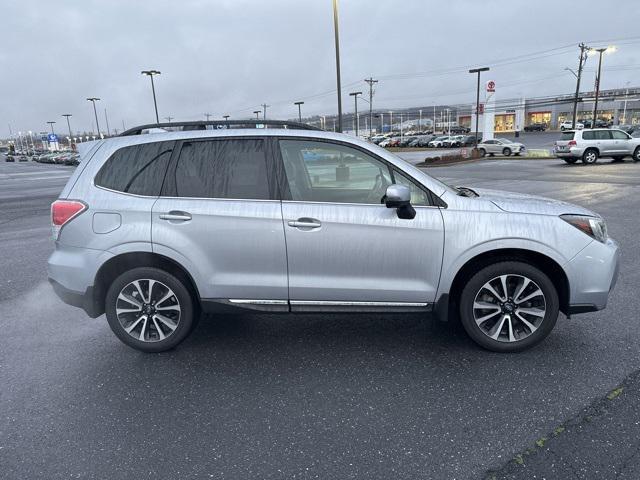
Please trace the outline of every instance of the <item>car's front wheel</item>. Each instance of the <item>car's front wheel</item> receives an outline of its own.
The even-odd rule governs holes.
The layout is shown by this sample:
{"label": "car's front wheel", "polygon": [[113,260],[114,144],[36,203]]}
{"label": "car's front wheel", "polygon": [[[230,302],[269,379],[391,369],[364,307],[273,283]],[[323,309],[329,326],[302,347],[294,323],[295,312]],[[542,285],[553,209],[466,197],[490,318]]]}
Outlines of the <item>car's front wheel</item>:
{"label": "car's front wheel", "polygon": [[510,156],[512,152],[510,148],[506,147],[507,148],[504,148],[502,152],[504,156]]}
{"label": "car's front wheel", "polygon": [[559,300],[557,291],[548,276],[532,265],[517,261],[506,261],[493,264],[483,268],[470,278],[463,290],[460,300],[460,315],[463,326],[471,338],[482,347],[499,352],[514,352],[526,349],[543,340],[555,326],[559,312]]}
{"label": "car's front wheel", "polygon": [[173,348],[185,339],[192,329],[195,311],[192,297],[183,283],[173,275],[161,269],[149,267],[138,267],[123,273],[114,280],[107,293],[105,301],[106,316],[111,329],[121,341],[133,348],[146,352],[160,352]]}
{"label": "car's front wheel", "polygon": [[640,160],[640,146],[636,148],[633,154],[633,161],[635,162],[639,162]]}

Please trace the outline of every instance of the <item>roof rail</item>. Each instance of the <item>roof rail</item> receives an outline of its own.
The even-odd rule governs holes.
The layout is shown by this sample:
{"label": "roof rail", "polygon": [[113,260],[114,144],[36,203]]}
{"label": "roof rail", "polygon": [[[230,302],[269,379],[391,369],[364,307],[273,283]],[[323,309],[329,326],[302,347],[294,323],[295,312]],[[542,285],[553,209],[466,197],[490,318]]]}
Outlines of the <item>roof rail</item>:
{"label": "roof rail", "polygon": [[129,136],[142,134],[144,130],[161,129],[167,129],[170,131],[212,130],[221,129],[236,129],[277,128],[305,130],[321,130],[317,128],[303,123],[289,121],[248,119],[244,120],[201,121],[176,122],[147,124],[128,129],[118,136]]}

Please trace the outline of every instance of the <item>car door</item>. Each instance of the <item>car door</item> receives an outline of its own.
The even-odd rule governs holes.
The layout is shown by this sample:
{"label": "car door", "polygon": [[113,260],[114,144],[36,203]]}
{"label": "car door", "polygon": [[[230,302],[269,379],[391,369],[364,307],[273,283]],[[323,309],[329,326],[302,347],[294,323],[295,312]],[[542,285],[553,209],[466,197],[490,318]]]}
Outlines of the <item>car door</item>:
{"label": "car door", "polygon": [[[282,207],[287,249],[289,280],[289,296],[292,310],[318,309],[324,307],[335,309],[378,307],[406,309],[428,307],[434,301],[440,273],[444,237],[443,220],[439,208],[431,205],[430,194],[412,180],[391,168],[386,162],[367,151],[344,143],[303,139],[283,138],[278,141],[283,165],[283,198]],[[412,184],[416,217],[411,220],[399,219],[395,209],[386,208],[383,201],[387,185],[401,181]]]}
{"label": "car door", "polygon": [[593,130],[595,141],[600,153],[600,156],[606,156],[613,155],[616,153],[614,141],[609,130]]}
{"label": "car door", "polygon": [[613,148],[613,153],[621,155],[631,155],[633,152],[633,145],[630,141],[631,137],[626,133],[622,131],[613,129],[615,130],[610,130],[614,145]]}
{"label": "car door", "polygon": [[247,305],[255,304],[270,305],[287,311],[287,266],[282,213],[269,144],[265,139],[254,137],[224,138],[180,141],[170,163],[161,197],[154,204],[152,212],[152,240],[153,250],[183,264],[195,279],[203,299]]}
{"label": "car door", "polygon": [[487,153],[491,153],[492,154],[496,153],[497,149],[496,140],[491,139],[489,140],[484,141],[486,142],[482,142],[482,145],[485,149]]}

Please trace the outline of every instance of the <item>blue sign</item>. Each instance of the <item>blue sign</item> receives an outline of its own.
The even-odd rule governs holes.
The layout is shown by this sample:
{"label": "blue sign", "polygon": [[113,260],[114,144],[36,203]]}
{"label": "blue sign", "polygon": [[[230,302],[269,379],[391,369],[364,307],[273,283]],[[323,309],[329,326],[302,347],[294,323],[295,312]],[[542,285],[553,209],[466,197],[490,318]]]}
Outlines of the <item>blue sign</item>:
{"label": "blue sign", "polygon": [[48,134],[48,142],[51,143],[56,143],[58,142],[58,138],[57,135],[52,133],[53,134]]}

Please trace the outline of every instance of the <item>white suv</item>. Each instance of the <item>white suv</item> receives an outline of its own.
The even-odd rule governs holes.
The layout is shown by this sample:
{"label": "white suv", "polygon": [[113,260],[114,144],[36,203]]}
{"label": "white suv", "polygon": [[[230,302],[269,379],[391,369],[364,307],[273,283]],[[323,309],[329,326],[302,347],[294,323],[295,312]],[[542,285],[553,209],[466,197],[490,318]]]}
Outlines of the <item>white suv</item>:
{"label": "white suv", "polygon": [[622,130],[614,129],[585,129],[566,131],[561,134],[561,139],[555,142],[554,151],[555,156],[562,159],[567,163],[575,163],[578,159],[582,159],[583,163],[592,164],[596,162],[599,157],[611,157],[618,162],[627,156],[631,156],[635,162],[640,161],[640,138],[634,138]]}
{"label": "white suv", "polygon": [[[560,130],[563,131],[574,128],[573,126],[573,122],[569,121],[565,121],[560,124]],[[576,129],[580,129],[584,128],[584,124],[580,122],[576,122]]]}

